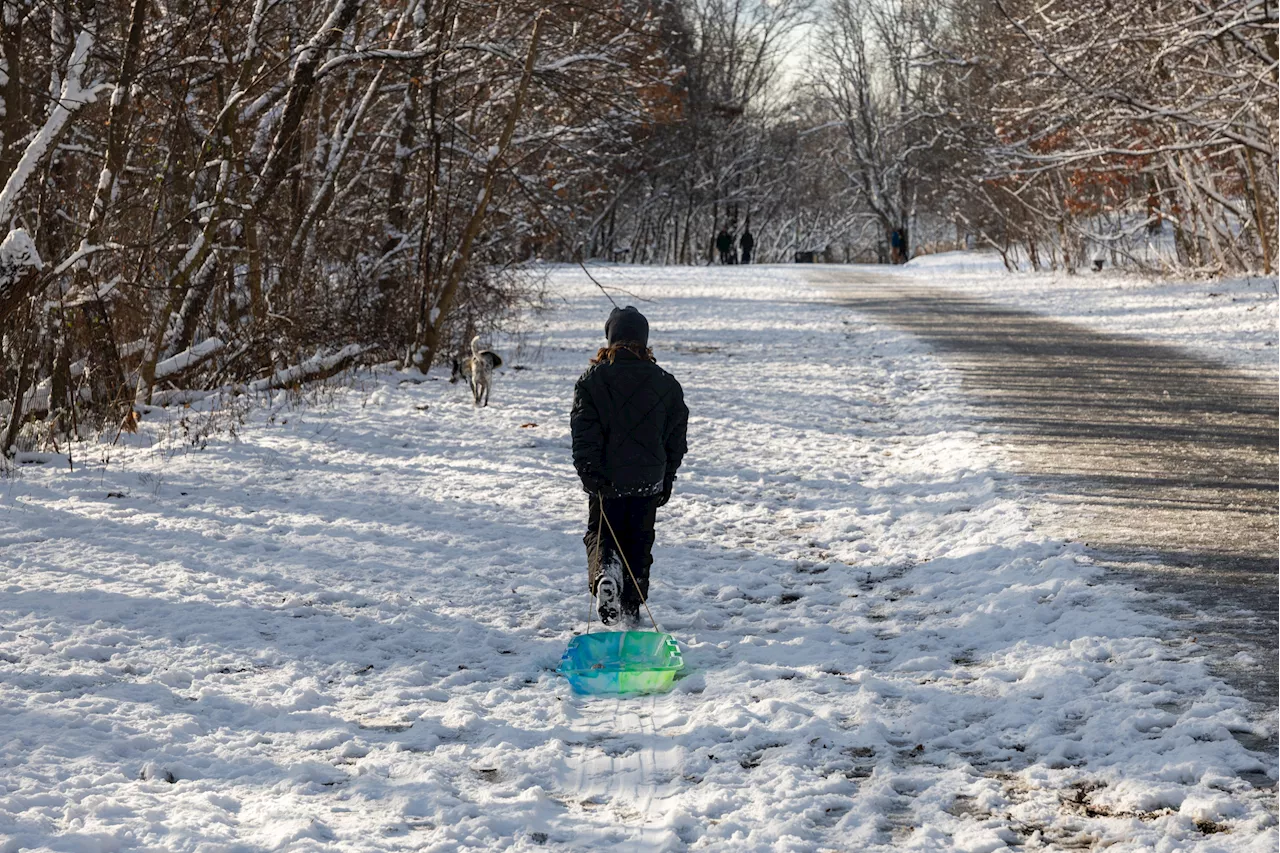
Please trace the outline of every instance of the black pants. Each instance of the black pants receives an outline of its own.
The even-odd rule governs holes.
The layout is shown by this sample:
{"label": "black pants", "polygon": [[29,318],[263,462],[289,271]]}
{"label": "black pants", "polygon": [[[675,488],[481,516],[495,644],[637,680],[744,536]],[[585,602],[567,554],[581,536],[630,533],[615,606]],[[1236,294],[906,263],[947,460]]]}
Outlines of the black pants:
{"label": "black pants", "polygon": [[[624,614],[633,617],[638,616],[642,598],[648,598],[649,577],[655,533],[654,529],[659,496],[605,498],[603,502],[608,525],[602,523],[599,497],[593,495],[589,497],[587,531],[583,540],[587,550],[589,590],[594,594],[596,583],[604,570],[616,571],[622,590],[622,607]],[[627,562],[624,566],[609,530],[610,524]]]}

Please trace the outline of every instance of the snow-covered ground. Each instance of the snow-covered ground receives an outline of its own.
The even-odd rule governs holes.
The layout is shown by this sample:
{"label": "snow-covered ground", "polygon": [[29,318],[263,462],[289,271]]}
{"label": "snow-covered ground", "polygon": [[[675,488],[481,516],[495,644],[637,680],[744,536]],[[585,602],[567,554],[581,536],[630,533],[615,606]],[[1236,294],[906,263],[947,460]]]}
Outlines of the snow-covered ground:
{"label": "snow-covered ground", "polygon": [[1275,851],[1275,791],[1276,757],[1249,753],[1233,734],[1269,735],[1271,725],[1211,674],[1194,641],[1144,609],[1138,592],[1109,584],[1079,548],[1038,535],[1000,452],[974,433],[956,378],[910,338],[827,303],[783,268],[675,269],[599,268],[597,278],[645,299],[659,361],[681,379],[691,411],[689,456],[672,503],[660,513],[652,603],[658,619],[682,641],[688,667],[670,695],[620,699],[575,697],[552,669],[588,613],[581,539],[586,504],[570,469],[567,412],[572,383],[600,341],[608,303],[578,269],[555,270],[553,309],[537,319],[519,351],[496,341],[507,360],[487,410],[473,410],[465,386],[384,371],[297,401],[264,399],[233,429],[205,436],[197,410],[155,413],[126,447],[78,451],[74,473],[60,456],[20,468],[0,489],[0,851],[49,850],[728,850],[738,851],[1086,849],[1184,851]]}
{"label": "snow-covered ground", "polygon": [[1201,280],[1162,280],[1110,271],[1077,273],[1008,273],[998,254],[991,252],[953,252],[919,257],[892,272],[1006,305],[1043,314],[1105,332],[1135,336],[1186,349],[1230,365],[1258,372],[1261,378],[1275,382],[1280,361],[1277,344],[1277,279],[1261,277]]}

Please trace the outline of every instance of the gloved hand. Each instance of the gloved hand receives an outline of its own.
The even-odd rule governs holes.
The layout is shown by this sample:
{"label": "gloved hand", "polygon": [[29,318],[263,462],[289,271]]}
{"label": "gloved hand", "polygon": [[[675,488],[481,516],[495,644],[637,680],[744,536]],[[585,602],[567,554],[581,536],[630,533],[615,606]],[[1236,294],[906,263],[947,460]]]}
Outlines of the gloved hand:
{"label": "gloved hand", "polygon": [[665,479],[663,489],[659,500],[657,506],[660,507],[664,506],[668,503],[672,496],[675,478],[671,477]]}
{"label": "gloved hand", "polygon": [[596,474],[581,474],[580,478],[584,489],[588,494],[595,495],[599,494],[605,490],[608,486],[608,481]]}

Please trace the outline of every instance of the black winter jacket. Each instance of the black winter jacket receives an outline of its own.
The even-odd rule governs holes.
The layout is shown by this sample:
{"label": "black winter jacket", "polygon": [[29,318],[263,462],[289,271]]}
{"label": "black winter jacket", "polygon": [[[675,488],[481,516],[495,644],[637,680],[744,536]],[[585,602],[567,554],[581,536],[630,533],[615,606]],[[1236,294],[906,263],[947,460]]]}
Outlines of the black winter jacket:
{"label": "black winter jacket", "polygon": [[687,450],[686,439],[688,412],[679,381],[652,362],[640,358],[628,350],[620,349],[613,363],[602,362],[589,368],[576,383],[571,417],[572,451],[575,468],[588,491],[600,484],[605,497],[659,494],[667,480],[673,480]]}

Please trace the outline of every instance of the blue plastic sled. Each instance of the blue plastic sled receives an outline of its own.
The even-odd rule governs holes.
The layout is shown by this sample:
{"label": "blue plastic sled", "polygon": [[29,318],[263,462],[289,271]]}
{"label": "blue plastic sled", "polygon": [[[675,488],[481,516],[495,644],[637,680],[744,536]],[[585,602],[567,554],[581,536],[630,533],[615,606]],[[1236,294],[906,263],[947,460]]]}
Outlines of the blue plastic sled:
{"label": "blue plastic sled", "polygon": [[602,632],[576,636],[570,642],[556,670],[565,676],[575,692],[591,695],[607,695],[663,692],[670,689],[676,672],[683,667],[683,660],[675,639],[669,634],[647,631],[628,631],[624,632]]}

